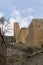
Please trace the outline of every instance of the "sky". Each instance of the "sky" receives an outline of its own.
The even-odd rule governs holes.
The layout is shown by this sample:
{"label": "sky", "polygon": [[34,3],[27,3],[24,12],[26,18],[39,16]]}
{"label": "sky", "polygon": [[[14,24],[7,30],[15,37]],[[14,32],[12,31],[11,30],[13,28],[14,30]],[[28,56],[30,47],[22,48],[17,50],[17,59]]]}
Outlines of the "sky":
{"label": "sky", "polygon": [[9,19],[10,25],[7,26],[11,27],[9,29],[11,28],[10,32],[11,31],[9,34],[8,32],[5,34],[9,35],[7,34],[13,35],[13,30],[14,22],[18,22],[21,29],[21,27],[28,27],[31,22],[32,19],[35,18],[43,18],[43,0],[0,0],[0,17],[3,16],[8,19]]}

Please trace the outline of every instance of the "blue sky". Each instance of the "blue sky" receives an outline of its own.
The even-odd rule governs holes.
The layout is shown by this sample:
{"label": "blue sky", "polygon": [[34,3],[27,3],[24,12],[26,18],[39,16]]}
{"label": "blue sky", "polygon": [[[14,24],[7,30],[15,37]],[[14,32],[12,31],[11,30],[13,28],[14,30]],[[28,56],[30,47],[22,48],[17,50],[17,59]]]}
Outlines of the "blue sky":
{"label": "blue sky", "polygon": [[13,21],[17,22],[15,21],[19,22],[20,27],[27,27],[30,23],[33,17],[34,18],[43,18],[43,0],[0,0],[0,16],[4,15],[6,18],[10,19],[10,22],[11,24],[15,22]]}
{"label": "blue sky", "polygon": [[32,12],[27,12],[27,10],[24,14],[23,12],[22,15],[27,16],[28,15],[29,17],[29,15],[37,17],[43,17],[42,13],[43,15],[43,0],[0,0],[0,12],[4,13],[4,15],[8,18],[12,17],[11,16],[12,10],[14,10],[14,8],[18,10],[24,10],[30,8],[31,8],[35,11],[31,13]]}

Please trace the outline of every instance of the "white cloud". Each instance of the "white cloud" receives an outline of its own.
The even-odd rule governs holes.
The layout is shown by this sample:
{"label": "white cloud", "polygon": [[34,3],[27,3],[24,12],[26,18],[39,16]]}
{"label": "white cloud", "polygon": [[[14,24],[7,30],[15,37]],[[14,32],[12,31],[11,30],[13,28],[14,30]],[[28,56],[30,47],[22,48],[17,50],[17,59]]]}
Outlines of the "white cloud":
{"label": "white cloud", "polygon": [[30,7],[31,8],[27,8],[25,9],[19,10],[14,7],[12,7],[11,16],[11,17],[14,16],[12,17],[18,16],[22,16],[22,12],[24,14],[29,13],[33,13],[35,10],[34,9]]}
{"label": "white cloud", "polygon": [[20,28],[23,27],[28,27],[29,24],[34,17],[32,16],[25,17],[23,18],[19,16],[15,18],[11,18],[10,21],[10,22],[12,25],[13,27],[14,22],[18,22],[20,26]]}
{"label": "white cloud", "polygon": [[[31,8],[26,9],[22,10],[18,10],[15,8],[14,7],[11,13],[11,16],[9,20],[10,24],[10,26],[8,26],[8,30],[9,28],[10,32],[7,32],[6,35],[10,35],[10,36],[14,34],[14,22],[18,22],[20,26],[20,28],[23,27],[28,27],[31,22],[31,21],[34,17],[31,15],[24,17],[22,17],[22,14],[23,12],[27,12],[26,11],[33,13],[31,12],[35,11]],[[11,29],[12,30],[10,30],[10,29]],[[22,12],[22,13],[21,13],[21,12]]]}
{"label": "white cloud", "polygon": [[14,16],[16,16],[20,15],[20,12],[17,10],[15,8],[12,14],[14,14]]}
{"label": "white cloud", "polygon": [[32,13],[33,11],[34,13],[34,9],[32,8],[28,8],[28,12]]}
{"label": "white cloud", "polygon": [[[15,35],[14,34],[14,22],[18,22],[20,26],[20,28],[23,27],[28,27],[31,22],[31,21],[33,17],[34,16],[30,16],[26,18],[24,17],[25,18],[16,17],[16,19],[12,18],[9,20],[10,24],[9,26],[8,24],[8,29],[9,29],[7,33],[6,34],[6,35],[11,36]],[[10,29],[11,29],[11,30],[10,31]]]}
{"label": "white cloud", "polygon": [[17,16],[21,16],[19,15],[21,14],[19,10],[18,10],[14,7],[12,7],[11,16],[11,17],[15,17],[16,18]]}
{"label": "white cloud", "polygon": [[34,9],[30,7],[31,8],[27,8],[20,10],[19,11],[23,13],[30,12],[28,13],[33,13],[35,10]]}
{"label": "white cloud", "polygon": [[1,11],[0,13],[0,18],[3,17],[4,17],[4,15]]}
{"label": "white cloud", "polygon": [[29,18],[31,20],[36,17],[30,15]]}
{"label": "white cloud", "polygon": [[17,22],[17,20],[13,18],[10,18],[9,20],[9,24],[7,26],[8,31],[7,31],[5,35],[12,36],[14,35],[14,22]]}

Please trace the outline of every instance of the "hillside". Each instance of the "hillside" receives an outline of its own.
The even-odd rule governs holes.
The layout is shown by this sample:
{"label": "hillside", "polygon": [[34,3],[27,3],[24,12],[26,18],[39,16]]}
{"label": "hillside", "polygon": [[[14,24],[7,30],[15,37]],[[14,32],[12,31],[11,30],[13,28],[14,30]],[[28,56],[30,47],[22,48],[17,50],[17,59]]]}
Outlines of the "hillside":
{"label": "hillside", "polygon": [[7,44],[7,65],[13,65],[11,64],[16,65],[43,65],[43,47],[40,48],[28,47],[21,44],[17,44],[16,43],[12,44]]}

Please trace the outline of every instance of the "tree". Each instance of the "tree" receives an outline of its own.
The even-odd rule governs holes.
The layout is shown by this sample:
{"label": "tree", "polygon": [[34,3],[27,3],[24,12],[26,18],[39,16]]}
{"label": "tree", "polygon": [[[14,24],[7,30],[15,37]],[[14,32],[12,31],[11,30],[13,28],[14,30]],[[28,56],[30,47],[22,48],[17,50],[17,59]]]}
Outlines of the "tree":
{"label": "tree", "polygon": [[0,27],[2,35],[6,35],[4,34],[8,31],[7,26],[9,24],[9,20],[5,19],[5,17],[1,17],[0,20]]}

